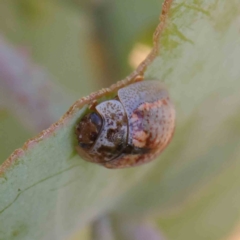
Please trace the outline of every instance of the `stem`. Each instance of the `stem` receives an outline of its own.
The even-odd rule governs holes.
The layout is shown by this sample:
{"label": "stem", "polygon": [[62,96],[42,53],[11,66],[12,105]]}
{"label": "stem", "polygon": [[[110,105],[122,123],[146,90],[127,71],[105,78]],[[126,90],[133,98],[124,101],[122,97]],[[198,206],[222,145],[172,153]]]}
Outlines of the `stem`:
{"label": "stem", "polygon": [[73,99],[70,98],[60,86],[53,82],[52,77],[48,74],[46,70],[33,63],[32,60],[27,53],[14,47],[6,42],[7,41],[0,36],[0,106],[7,108],[30,130],[36,132],[40,131],[46,128],[60,117],[67,109]]}
{"label": "stem", "polygon": [[115,219],[114,224],[114,228],[117,238],[115,239],[124,240],[164,240],[166,239],[161,233],[157,227],[152,223],[143,219],[130,219],[126,217],[126,218]]}
{"label": "stem", "polygon": [[113,234],[112,232],[112,228],[111,224],[110,219],[107,215],[104,216],[99,218],[92,223],[92,240],[114,240]]}

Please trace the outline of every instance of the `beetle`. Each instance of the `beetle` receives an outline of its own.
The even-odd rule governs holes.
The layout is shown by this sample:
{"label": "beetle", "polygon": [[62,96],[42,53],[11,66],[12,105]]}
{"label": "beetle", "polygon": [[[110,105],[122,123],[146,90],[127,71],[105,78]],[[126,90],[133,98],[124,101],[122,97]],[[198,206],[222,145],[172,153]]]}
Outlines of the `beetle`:
{"label": "beetle", "polygon": [[85,160],[99,164],[109,168],[123,168],[137,166],[150,161],[158,156],[171,140],[175,129],[175,110],[165,86],[157,80],[149,80],[131,84],[118,90],[114,98],[97,104],[92,110],[84,115],[76,125],[75,133],[78,141],[77,151]]}

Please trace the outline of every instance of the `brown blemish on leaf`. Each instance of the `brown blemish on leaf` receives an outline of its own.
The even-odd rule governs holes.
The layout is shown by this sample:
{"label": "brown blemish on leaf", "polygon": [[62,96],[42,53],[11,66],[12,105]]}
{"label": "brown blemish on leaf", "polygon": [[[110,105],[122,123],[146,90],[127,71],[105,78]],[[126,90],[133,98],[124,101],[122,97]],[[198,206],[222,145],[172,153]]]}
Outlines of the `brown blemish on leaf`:
{"label": "brown blemish on leaf", "polygon": [[61,117],[59,121],[53,124],[47,129],[43,131],[38,135],[34,138],[29,140],[24,144],[22,148],[15,150],[11,155],[0,167],[0,176],[2,176],[8,168],[9,168],[16,162],[18,158],[23,157],[24,153],[36,145],[36,144],[44,139],[49,137],[55,134],[55,133],[59,128],[67,123],[75,113],[79,111],[84,105],[88,104],[94,104],[95,100],[100,98],[107,94],[117,91],[117,90],[135,82],[141,81],[143,76],[144,72],[149,64],[153,61],[158,54],[159,46],[159,40],[165,27],[167,23],[167,19],[170,8],[173,0],[165,0],[162,7],[162,12],[160,16],[160,22],[157,27],[154,33],[153,38],[153,49],[142,63],[128,76],[124,79],[110,86],[109,88],[105,88],[93,93],[86,97],[84,97],[76,101],[65,114]]}
{"label": "brown blemish on leaf", "polygon": [[28,229],[26,224],[23,223],[18,225],[12,230],[11,235],[14,239],[17,239],[21,236],[22,237],[26,235]]}

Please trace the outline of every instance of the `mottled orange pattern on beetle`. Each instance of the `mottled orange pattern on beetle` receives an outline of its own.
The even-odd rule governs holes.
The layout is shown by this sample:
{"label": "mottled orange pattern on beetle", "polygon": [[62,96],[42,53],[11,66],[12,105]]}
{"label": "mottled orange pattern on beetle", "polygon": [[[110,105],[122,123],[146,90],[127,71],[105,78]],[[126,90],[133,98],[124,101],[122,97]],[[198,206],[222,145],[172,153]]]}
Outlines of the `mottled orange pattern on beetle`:
{"label": "mottled orange pattern on beetle", "polygon": [[133,130],[133,138],[132,142],[136,147],[149,149],[149,153],[137,155],[123,155],[117,159],[109,162],[104,163],[104,166],[108,168],[124,168],[133,166],[137,166],[148,162],[152,160],[158,156],[167,146],[170,142],[173,136],[175,128],[175,111],[173,105],[168,98],[156,101],[152,103],[143,103],[133,112],[130,126]]}
{"label": "mottled orange pattern on beetle", "polygon": [[[132,141],[134,145],[134,146],[143,148],[151,149],[157,147],[160,143],[161,145],[161,141],[164,137],[164,131],[168,130],[166,126],[165,121],[166,116],[162,113],[165,112],[162,110],[163,100],[158,100],[158,101],[151,103],[144,103],[139,106],[133,113],[131,118],[130,127],[132,127],[133,131]],[[156,134],[160,132],[162,133],[160,134]],[[166,100],[163,101],[166,102]],[[161,120],[159,119],[162,118]]]}
{"label": "mottled orange pattern on beetle", "polygon": [[[77,125],[76,135],[79,140],[77,148],[78,152],[85,160],[100,164],[108,168],[122,168],[136,166],[150,161],[158,155],[167,145],[170,141],[174,132],[175,122],[175,112],[174,107],[170,100],[168,92],[164,85],[158,81],[154,80],[150,80],[142,82],[134,83],[126,87],[119,89],[114,99],[107,100],[96,105],[92,112],[87,115],[90,122],[86,122],[85,118],[81,119]],[[98,136],[95,135],[95,131],[85,131],[89,124],[97,124],[102,126],[98,133]],[[91,140],[93,135],[94,141]],[[84,154],[80,153],[84,150]]]}

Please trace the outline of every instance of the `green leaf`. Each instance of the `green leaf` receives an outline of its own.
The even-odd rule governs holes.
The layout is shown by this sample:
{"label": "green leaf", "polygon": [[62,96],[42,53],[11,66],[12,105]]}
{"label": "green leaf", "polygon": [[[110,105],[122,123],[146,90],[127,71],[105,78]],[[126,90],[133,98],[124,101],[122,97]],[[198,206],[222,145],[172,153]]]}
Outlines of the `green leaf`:
{"label": "green leaf", "polygon": [[163,34],[160,38],[160,54],[148,68],[145,74],[146,78],[158,78],[167,85],[176,107],[177,115],[177,124],[174,140],[158,160],[141,167],[121,170],[108,170],[81,160],[75,151],[74,128],[77,120],[85,109],[78,110],[77,105],[58,124],[53,126],[39,138],[28,143],[5,163],[0,170],[4,172],[0,180],[0,239],[61,239],[69,234],[75,229],[86,224],[95,217],[110,209],[123,215],[143,216],[150,213],[158,217],[158,221],[168,239],[224,239],[240,218],[239,197],[240,168],[238,159],[240,154],[239,132],[239,112],[240,98],[238,89],[240,73],[239,66],[240,47],[239,26],[239,0],[175,0],[171,8],[170,16]]}
{"label": "green leaf", "polygon": [[[25,130],[24,130],[22,125],[12,116],[5,110],[0,110],[0,140],[1,144],[0,159],[0,164],[11,154],[13,147],[20,147],[25,140],[32,136]],[[17,136],[18,137],[13,137],[13,136]]]}
{"label": "green leaf", "polygon": [[240,46],[239,23],[239,2],[235,0],[227,1],[190,1],[177,0],[173,2],[168,25],[160,39],[160,54],[146,71],[145,77],[157,77],[166,83],[176,106],[177,118],[176,134],[172,143],[162,156],[160,161],[154,163],[155,169],[146,176],[139,186],[128,192],[128,197],[123,200],[120,212],[127,211],[131,214],[147,213],[160,215],[159,222],[169,239],[224,239],[240,220],[239,195],[240,184],[239,180],[240,170],[239,160],[240,154],[239,129],[239,107],[240,103],[239,88],[240,71],[239,66]]}

